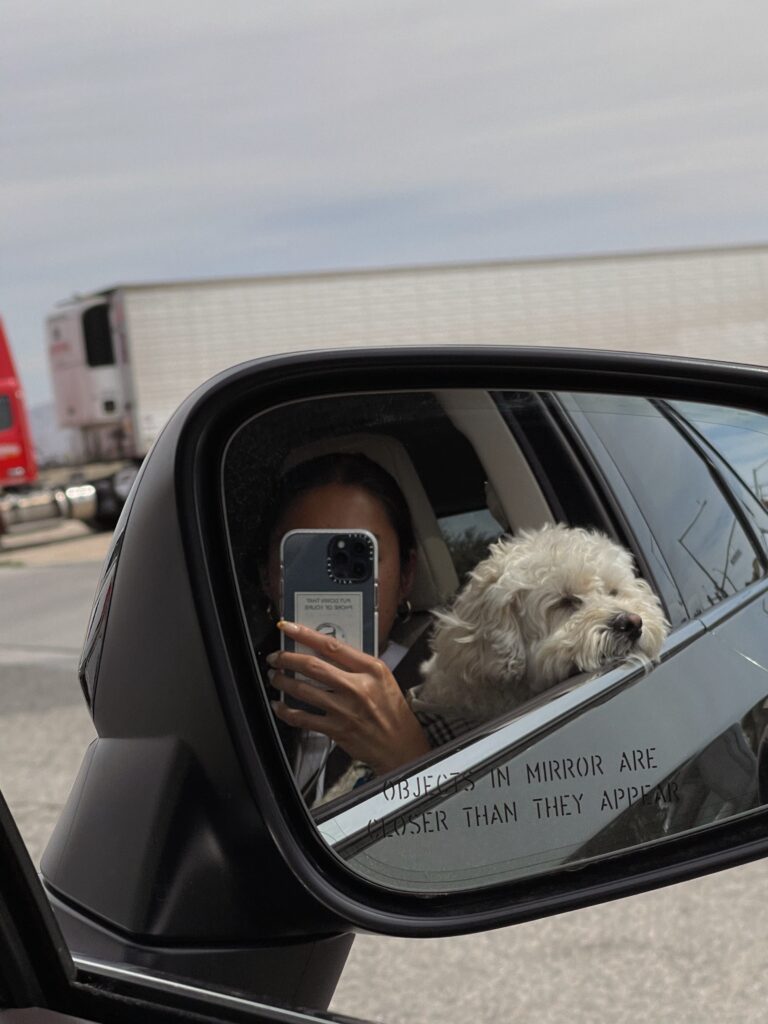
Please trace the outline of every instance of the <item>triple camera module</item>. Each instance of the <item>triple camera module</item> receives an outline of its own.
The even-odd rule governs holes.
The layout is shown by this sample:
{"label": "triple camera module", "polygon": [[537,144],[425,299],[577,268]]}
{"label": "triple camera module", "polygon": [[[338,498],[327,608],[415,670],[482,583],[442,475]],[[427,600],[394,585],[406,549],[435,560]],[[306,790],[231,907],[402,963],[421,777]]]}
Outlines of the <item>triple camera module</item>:
{"label": "triple camera module", "polygon": [[358,583],[365,581],[371,576],[373,567],[374,549],[371,539],[364,534],[347,533],[332,536],[328,546],[328,558],[327,562],[329,575],[334,582],[345,584]]}

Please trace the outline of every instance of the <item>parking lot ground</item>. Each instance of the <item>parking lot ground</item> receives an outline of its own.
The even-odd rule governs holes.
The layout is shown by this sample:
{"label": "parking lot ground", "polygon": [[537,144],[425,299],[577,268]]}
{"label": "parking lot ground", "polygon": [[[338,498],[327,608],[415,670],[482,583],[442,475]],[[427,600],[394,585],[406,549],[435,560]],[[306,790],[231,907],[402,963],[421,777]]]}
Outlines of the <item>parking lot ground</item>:
{"label": "parking lot ground", "polygon": [[8,801],[33,858],[37,862],[68,793],[87,746],[96,735],[77,682],[77,664],[102,561],[111,540],[109,533],[94,533],[82,522],[54,520],[15,528],[0,539],[0,682],[0,787]]}
{"label": "parking lot ground", "polygon": [[13,527],[0,537],[0,567],[19,567],[60,565],[102,561],[110,544],[111,534],[106,532],[95,532],[83,522],[63,519]]}
{"label": "parking lot ground", "polygon": [[[395,1024],[496,1024],[504,1020],[541,1024],[629,1024],[652,1021],[656,1024],[761,1024],[767,1017],[768,985],[764,964],[768,935],[768,918],[760,909],[768,878],[768,860],[661,890],[539,921],[478,935],[420,941],[367,935],[358,936],[330,1008],[335,1012]],[[59,522],[52,533],[46,528],[26,529],[4,537],[0,558],[0,784],[37,863],[95,732],[77,683],[76,665],[100,565],[110,541],[109,534],[93,534],[83,524]]]}

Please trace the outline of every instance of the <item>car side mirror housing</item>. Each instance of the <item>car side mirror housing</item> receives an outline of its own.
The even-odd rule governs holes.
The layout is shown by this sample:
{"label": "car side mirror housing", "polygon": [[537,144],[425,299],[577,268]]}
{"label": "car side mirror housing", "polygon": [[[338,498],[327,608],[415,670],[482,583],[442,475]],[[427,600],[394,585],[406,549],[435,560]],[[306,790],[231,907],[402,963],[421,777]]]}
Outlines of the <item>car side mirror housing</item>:
{"label": "car side mirror housing", "polygon": [[[79,675],[98,734],[41,863],[45,884],[73,950],[296,1000],[309,951],[332,966],[315,1006],[328,1001],[355,929],[411,936],[444,936],[511,924],[648,889],[765,855],[768,637],[768,370],[699,361],[566,350],[438,347],[275,357],[236,367],[197,390],[171,418],[145,463],[114,535],[83,652]],[[266,658],[281,648],[276,622],[286,599],[279,539],[302,526],[336,537],[370,536],[369,523],[336,505],[333,520],[300,507],[285,485],[301,466],[364,465],[383,468],[407,503],[414,544],[389,567],[386,520],[376,536],[375,621],[382,644],[369,654],[394,678],[426,739],[424,748],[381,770],[357,754],[366,746],[328,738],[319,717],[315,729],[292,729]],[[293,604],[324,637],[343,645],[368,613],[363,583],[321,561]],[[276,988],[263,958],[254,980],[254,950],[295,948],[295,970]],[[321,471],[313,493],[352,499],[360,479]],[[356,678],[339,647],[304,647]]]}

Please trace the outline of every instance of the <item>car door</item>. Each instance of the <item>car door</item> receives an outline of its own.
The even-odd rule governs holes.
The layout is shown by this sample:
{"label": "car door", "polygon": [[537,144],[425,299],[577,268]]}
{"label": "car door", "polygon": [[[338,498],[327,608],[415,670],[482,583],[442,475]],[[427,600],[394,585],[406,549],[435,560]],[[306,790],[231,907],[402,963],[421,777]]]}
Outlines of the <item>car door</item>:
{"label": "car door", "polygon": [[[681,418],[664,403],[638,399],[572,395],[559,397],[561,408],[584,452],[589,454],[605,486],[617,496],[636,544],[642,535],[648,552],[644,561],[655,566],[657,575],[674,582],[679,599],[667,605],[673,629],[670,639],[697,624],[705,631],[704,642],[681,646],[673,667],[686,690],[696,692],[696,701],[710,712],[724,693],[743,692],[742,717],[714,736],[675,777],[681,798],[664,825],[670,832],[750,809],[758,804],[757,777],[758,747],[767,723],[762,681],[767,669],[765,512],[728,477],[728,467],[710,456]],[[716,691],[708,694],[702,682],[711,657],[721,666]],[[650,488],[647,474],[638,475],[642,450],[653,469]]]}

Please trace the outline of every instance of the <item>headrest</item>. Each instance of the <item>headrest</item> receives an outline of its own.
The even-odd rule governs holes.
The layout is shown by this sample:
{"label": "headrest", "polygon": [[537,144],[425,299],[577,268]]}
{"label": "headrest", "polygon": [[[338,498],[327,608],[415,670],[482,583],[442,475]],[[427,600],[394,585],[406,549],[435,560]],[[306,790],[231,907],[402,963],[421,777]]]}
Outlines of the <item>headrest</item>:
{"label": "headrest", "polygon": [[398,440],[384,435],[362,433],[320,440],[293,450],[283,464],[283,472],[310,459],[334,452],[362,453],[377,463],[394,477],[405,497],[411,514],[417,545],[417,568],[411,599],[414,611],[430,610],[445,604],[458,590],[458,578],[448,549],[440,530],[433,510],[420,479],[406,450]]}

